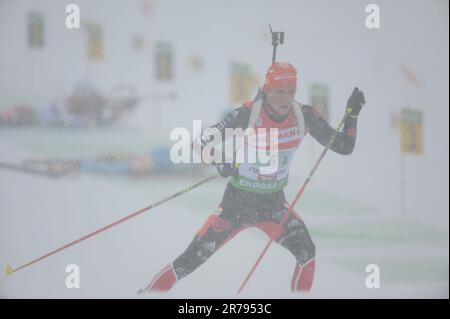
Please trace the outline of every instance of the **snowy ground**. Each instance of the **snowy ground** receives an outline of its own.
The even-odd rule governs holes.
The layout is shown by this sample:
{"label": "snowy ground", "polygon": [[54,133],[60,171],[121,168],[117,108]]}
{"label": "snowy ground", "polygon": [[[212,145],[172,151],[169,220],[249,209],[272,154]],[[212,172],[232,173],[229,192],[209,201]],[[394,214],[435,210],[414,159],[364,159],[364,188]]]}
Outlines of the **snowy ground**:
{"label": "snowy ground", "polygon": [[[95,298],[314,298],[449,298],[449,281],[448,224],[424,223],[421,219],[402,215],[383,207],[372,207],[314,187],[307,189],[297,209],[309,228],[317,247],[317,266],[313,291],[307,295],[291,294],[289,290],[295,259],[284,249],[273,244],[243,292],[237,296],[237,290],[267,241],[264,234],[254,229],[247,230],[236,237],[189,277],[182,280],[168,294],[149,294],[138,297],[137,290],[146,285],[159,270],[184,250],[198,229],[220,201],[226,181],[222,179],[212,182],[97,236],[0,280],[0,297],[13,298]],[[60,179],[54,179],[0,170],[0,265],[16,267],[93,230],[148,205],[197,181],[203,177],[133,179],[128,177],[76,175]],[[0,160],[17,162],[26,157],[66,156],[90,157],[114,150],[140,151],[153,147],[157,142],[130,129],[121,128],[96,131],[62,131],[42,129],[13,129],[0,131]],[[365,285],[367,264],[378,264],[381,270],[381,288],[368,290]],[[76,264],[80,267],[81,285],[80,289],[68,289],[65,285],[66,274],[65,269],[67,264]],[[298,181],[294,181],[287,190],[288,198],[292,198]]]}

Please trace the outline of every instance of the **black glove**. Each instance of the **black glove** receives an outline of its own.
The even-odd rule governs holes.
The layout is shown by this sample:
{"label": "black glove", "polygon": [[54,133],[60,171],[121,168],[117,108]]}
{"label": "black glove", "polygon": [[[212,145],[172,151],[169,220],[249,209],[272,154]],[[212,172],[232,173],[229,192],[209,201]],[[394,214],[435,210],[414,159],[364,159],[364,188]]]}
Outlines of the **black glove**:
{"label": "black glove", "polygon": [[357,117],[362,107],[365,103],[364,93],[361,91],[356,87],[355,87],[352,93],[347,102],[347,110],[351,109],[350,110],[350,116],[352,116]]}
{"label": "black glove", "polygon": [[238,167],[230,163],[218,163],[220,164],[216,164],[216,169],[217,167],[218,172],[221,177],[238,176]]}

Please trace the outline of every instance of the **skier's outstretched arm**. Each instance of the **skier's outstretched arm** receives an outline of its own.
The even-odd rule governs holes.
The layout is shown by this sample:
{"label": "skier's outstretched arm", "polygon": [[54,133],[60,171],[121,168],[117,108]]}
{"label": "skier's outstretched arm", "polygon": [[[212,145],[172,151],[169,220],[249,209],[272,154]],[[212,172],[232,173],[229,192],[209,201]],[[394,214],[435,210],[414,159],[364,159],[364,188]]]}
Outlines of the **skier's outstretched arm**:
{"label": "skier's outstretched arm", "polygon": [[337,134],[330,148],[333,151],[343,155],[348,155],[352,153],[355,145],[357,129],[357,119],[360,111],[365,102],[364,93],[357,88],[355,88],[347,103],[347,108],[351,108],[351,113],[347,118],[342,132],[337,133],[318,112],[308,105],[303,105],[302,110],[305,117],[305,122],[309,133],[320,143],[326,147],[334,134]]}
{"label": "skier's outstretched arm", "polygon": [[[225,129],[229,128],[233,129],[240,128],[244,130],[247,127],[250,115],[250,109],[244,105],[240,107],[235,109],[228,114],[222,121],[203,130],[199,138],[195,139],[193,143],[201,144],[199,148],[203,152],[204,147],[213,139],[214,134],[220,133],[222,140],[222,144],[225,143],[225,136],[226,138]],[[217,167],[219,174],[224,177],[227,177],[237,173],[236,169],[233,164],[225,163],[225,158],[222,158],[222,163],[214,163]]]}
{"label": "skier's outstretched arm", "polygon": [[229,128],[233,129],[238,128],[246,129],[250,115],[250,111],[246,106],[242,106],[235,109],[229,113],[227,115],[222,121],[203,130],[201,134],[200,140],[202,148],[211,141],[215,133],[220,132],[222,138],[222,142],[225,142],[225,129]]}

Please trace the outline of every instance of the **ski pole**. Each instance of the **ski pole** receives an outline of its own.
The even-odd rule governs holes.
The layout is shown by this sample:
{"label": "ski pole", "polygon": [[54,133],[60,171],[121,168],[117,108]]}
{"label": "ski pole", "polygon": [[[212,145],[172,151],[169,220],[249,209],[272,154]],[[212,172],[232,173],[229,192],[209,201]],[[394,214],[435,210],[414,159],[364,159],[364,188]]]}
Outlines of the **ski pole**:
{"label": "ski pole", "polygon": [[[341,130],[345,122],[352,111],[352,109],[347,107],[345,115],[341,121],[338,125],[336,131],[332,136],[329,141],[327,145],[321,154],[310,173],[292,202],[287,211],[286,211],[277,227],[278,229],[282,229],[283,226],[293,209],[312,177],[328,150]],[[268,242],[262,252],[258,258],[247,276],[241,285],[237,293],[239,294],[243,289],[252,275],[267,251],[273,241],[272,237]]]}
{"label": "ski pole", "polygon": [[166,202],[190,191],[196,188],[201,185],[206,183],[218,177],[218,175],[213,175],[180,191],[157,202],[153,204],[143,208],[124,217],[92,232],[71,242],[64,245],[43,255],[20,266],[15,268],[9,265],[6,266],[5,271],[6,276],[10,275],[18,271],[61,251],[66,249],[87,239],[96,235],[130,219],[160,205]]}

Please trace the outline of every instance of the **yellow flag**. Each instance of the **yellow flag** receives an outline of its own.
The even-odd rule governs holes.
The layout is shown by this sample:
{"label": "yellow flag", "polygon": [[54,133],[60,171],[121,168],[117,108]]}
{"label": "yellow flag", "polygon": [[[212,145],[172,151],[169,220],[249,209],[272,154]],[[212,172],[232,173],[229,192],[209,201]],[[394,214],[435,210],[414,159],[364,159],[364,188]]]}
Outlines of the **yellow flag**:
{"label": "yellow flag", "polygon": [[401,111],[400,122],[401,142],[402,154],[411,154],[422,155],[424,146],[423,145],[423,132],[422,113],[423,112],[409,109],[404,109]]}
{"label": "yellow flag", "polygon": [[242,103],[251,99],[256,85],[255,76],[252,74],[250,65],[246,64],[238,63],[231,63],[230,84],[230,100],[232,104]]}
{"label": "yellow flag", "polygon": [[155,63],[156,79],[159,81],[173,81],[173,47],[171,43],[162,41],[156,43],[155,59]]}
{"label": "yellow flag", "polygon": [[327,86],[321,84],[315,83],[310,86],[310,94],[311,106],[319,112],[325,120],[329,121],[329,112],[328,108],[329,102],[328,104],[329,91]]}
{"label": "yellow flag", "polygon": [[87,33],[87,56],[90,61],[100,61],[103,59],[104,55],[103,37],[102,30],[101,26],[96,24],[91,23],[86,25]]}
{"label": "yellow flag", "polygon": [[44,17],[41,13],[35,12],[30,12],[28,15],[28,43],[29,47],[43,47],[44,45]]}

